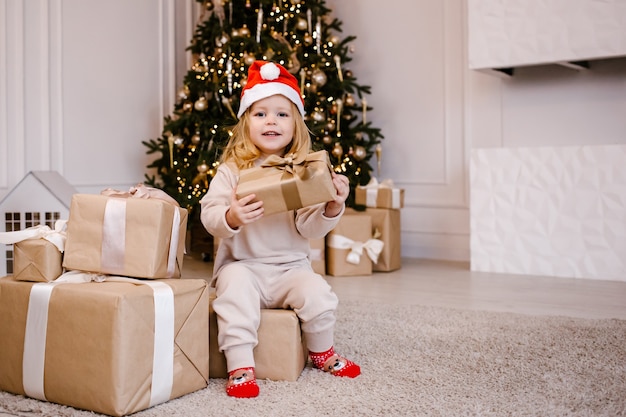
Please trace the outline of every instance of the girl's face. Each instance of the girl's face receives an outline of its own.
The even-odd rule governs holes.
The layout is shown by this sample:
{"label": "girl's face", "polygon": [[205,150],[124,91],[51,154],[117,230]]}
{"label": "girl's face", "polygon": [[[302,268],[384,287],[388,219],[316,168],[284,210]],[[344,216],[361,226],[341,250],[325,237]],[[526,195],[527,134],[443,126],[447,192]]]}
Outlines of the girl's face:
{"label": "girl's face", "polygon": [[284,156],[285,149],[291,142],[293,138],[295,127],[295,121],[291,101],[282,95],[274,95],[254,102],[249,110],[249,133],[251,141],[256,145],[261,152],[263,158],[272,155]]}

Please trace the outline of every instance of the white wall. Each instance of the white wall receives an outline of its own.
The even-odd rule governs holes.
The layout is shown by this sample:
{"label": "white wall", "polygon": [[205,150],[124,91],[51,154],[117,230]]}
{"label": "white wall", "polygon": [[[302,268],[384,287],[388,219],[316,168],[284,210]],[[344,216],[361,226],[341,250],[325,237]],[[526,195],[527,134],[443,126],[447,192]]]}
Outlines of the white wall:
{"label": "white wall", "polygon": [[171,109],[175,92],[174,67],[174,0],[111,0],[103,2],[94,0],[0,0],[0,123],[0,197],[13,187],[29,170],[57,170],[81,192],[97,192],[108,186],[123,187],[142,181],[148,159],[141,141],[160,135],[163,115]]}
{"label": "white wall", "polygon": [[[626,60],[592,62],[591,70],[580,72],[558,67],[531,67],[520,69],[509,80],[467,69],[466,1],[458,0],[326,0],[343,24],[343,36],[355,35],[353,62],[347,64],[360,83],[373,86],[368,102],[376,109],[367,117],[384,133],[381,179],[390,178],[406,190],[405,207],[402,212],[402,252],[405,257],[469,260],[469,222],[468,173],[469,151],[475,147],[512,147],[519,146],[626,143]],[[109,0],[0,0],[0,199],[30,170],[58,169],[80,192],[98,192],[108,185],[124,189],[142,180],[149,158],[141,141],[161,135],[162,116],[171,112],[176,91],[190,61],[185,50],[194,26],[198,8],[194,0]]]}

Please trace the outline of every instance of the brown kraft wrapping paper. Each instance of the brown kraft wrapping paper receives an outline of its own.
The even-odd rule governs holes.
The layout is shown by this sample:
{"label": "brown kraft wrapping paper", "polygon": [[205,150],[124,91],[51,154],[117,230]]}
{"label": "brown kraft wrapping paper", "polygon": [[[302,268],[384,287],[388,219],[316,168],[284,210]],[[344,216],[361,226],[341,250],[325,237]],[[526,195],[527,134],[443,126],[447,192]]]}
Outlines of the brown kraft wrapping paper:
{"label": "brown kraft wrapping paper", "polygon": [[339,249],[329,246],[328,242],[332,235],[335,234],[348,238],[356,242],[365,242],[371,238],[371,220],[369,216],[364,216],[344,213],[336,226],[327,236],[326,257],[327,261],[326,266],[326,274],[334,276],[372,275],[372,262],[365,252],[362,254],[358,264],[349,263],[347,259],[350,249]]}
{"label": "brown kraft wrapping paper", "polygon": [[[72,199],[67,227],[67,237],[63,265],[67,270],[77,270],[132,277],[153,279],[168,278],[179,278],[181,274],[184,252],[187,218],[188,214],[187,210],[158,199],[130,198],[122,198],[91,194],[75,194]],[[179,211],[177,244],[174,265],[169,264],[168,259],[173,232],[174,211]],[[104,215],[114,202],[116,207],[122,204],[125,213],[120,220],[117,215]],[[123,227],[119,227],[116,223],[123,223]]]}
{"label": "brown kraft wrapping paper", "polygon": [[326,151],[319,151],[308,154],[305,159],[301,161],[272,156],[265,160],[261,166],[248,169],[241,171],[237,191],[237,199],[252,194],[256,195],[255,201],[263,201],[264,213],[266,215],[293,210],[333,200],[336,195],[336,191],[332,181],[330,160]]}
{"label": "brown kraft wrapping paper", "polygon": [[[48,401],[115,416],[125,415],[150,407],[154,344],[154,294],[150,286],[115,282],[102,283],[57,284],[52,291],[49,303],[45,349],[44,378],[43,382],[45,397]],[[204,388],[208,381],[208,313],[209,293],[207,281],[199,279],[170,279],[160,281],[171,287],[174,295],[174,342],[173,375],[170,399]],[[35,285],[50,285],[17,281],[11,276],[0,278],[0,377],[0,390],[24,395],[23,365],[25,333],[31,288]]]}
{"label": "brown kraft wrapping paper", "polygon": [[16,280],[39,282],[46,282],[53,281],[63,273],[62,262],[63,255],[54,244],[44,239],[28,239],[14,244],[14,263],[13,274]]}
{"label": "brown kraft wrapping paper", "polygon": [[380,272],[390,272],[401,268],[401,211],[397,209],[367,208],[365,211],[359,211],[349,208],[344,213],[354,215],[369,216],[371,220],[372,230],[372,236],[378,236],[377,238],[383,241],[384,245],[382,251],[379,256],[377,263],[373,264],[373,271]]}
{"label": "brown kraft wrapping paper", "polygon": [[[299,320],[294,311],[282,309],[262,309],[260,325],[258,331],[258,343],[253,352],[255,363],[255,374],[258,379],[267,379],[275,381],[296,381],[299,377],[306,364],[308,353],[300,327]],[[209,313],[210,363],[209,378],[228,378],[226,359],[223,353],[219,351],[217,339],[218,332],[217,321],[217,315],[211,306],[216,294],[211,290]]]}
{"label": "brown kraft wrapping paper", "polygon": [[355,203],[358,205],[363,205],[369,208],[376,208],[399,209],[404,207],[404,198],[405,190],[395,187],[391,180],[384,180],[379,184],[375,178],[373,178],[367,186],[357,186],[355,190]]}

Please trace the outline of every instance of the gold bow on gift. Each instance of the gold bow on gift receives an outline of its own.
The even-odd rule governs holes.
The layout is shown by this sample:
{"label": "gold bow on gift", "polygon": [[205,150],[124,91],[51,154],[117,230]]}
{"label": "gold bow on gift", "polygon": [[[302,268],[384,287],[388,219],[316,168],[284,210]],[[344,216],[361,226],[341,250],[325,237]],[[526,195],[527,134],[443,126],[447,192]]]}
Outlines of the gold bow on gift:
{"label": "gold bow on gift", "polygon": [[337,249],[350,249],[350,251],[346,257],[347,262],[355,265],[360,263],[360,259],[365,249],[365,251],[374,264],[378,263],[378,258],[384,246],[384,241],[377,239],[370,239],[365,242],[354,241],[342,235],[336,234],[329,234],[327,245],[332,248]]}
{"label": "gold bow on gift", "polygon": [[331,201],[337,195],[332,181],[330,161],[326,151],[319,151],[297,157],[293,154],[289,154],[284,157],[271,155],[259,166],[241,171],[237,191],[237,199],[255,193],[257,200],[264,201],[265,215],[284,211],[295,210],[323,202]]}

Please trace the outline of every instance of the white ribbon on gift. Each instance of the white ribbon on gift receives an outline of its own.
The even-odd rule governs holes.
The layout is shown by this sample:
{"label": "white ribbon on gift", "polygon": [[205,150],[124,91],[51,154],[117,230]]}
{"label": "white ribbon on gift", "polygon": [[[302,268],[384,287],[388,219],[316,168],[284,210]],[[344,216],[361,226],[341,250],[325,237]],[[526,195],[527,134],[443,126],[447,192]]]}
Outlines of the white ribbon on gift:
{"label": "white ribbon on gift", "polygon": [[0,243],[5,244],[12,244],[32,239],[44,239],[54,244],[61,253],[63,253],[66,239],[66,228],[67,220],[57,220],[55,223],[55,227],[53,231],[48,225],[37,225],[22,230],[10,232],[4,232],[0,233]]}
{"label": "white ribbon on gift", "polygon": [[350,249],[350,251],[346,257],[346,262],[353,264],[359,264],[363,253],[365,251],[374,264],[378,262],[378,258],[384,246],[384,241],[377,239],[370,239],[365,242],[360,242],[352,240],[342,235],[334,233],[328,236],[327,245],[332,248],[337,249]]}
{"label": "white ribbon on gift", "polygon": [[375,177],[372,177],[368,184],[365,186],[359,186],[366,190],[366,207],[377,208],[377,200],[378,192],[380,188],[386,188],[391,190],[392,194],[392,201],[391,208],[401,208],[401,190],[394,187],[393,181],[390,179],[386,179],[379,183]]}
{"label": "white ribbon on gift", "polygon": [[103,222],[102,259],[102,266],[108,271],[119,274],[123,273],[126,250],[125,246],[126,214],[126,198],[159,199],[175,206],[170,239],[166,278],[172,278],[175,272],[178,243],[180,234],[180,213],[178,209],[179,205],[174,199],[161,190],[140,184],[130,188],[128,192],[122,192],[107,188],[100,193],[110,197],[123,197],[121,198],[109,198],[106,203]]}
{"label": "white ribbon on gift", "polygon": [[57,280],[51,282],[34,284],[31,289],[27,314],[22,368],[23,372],[23,385],[26,395],[41,400],[47,401],[44,391],[44,377],[45,351],[49,303],[53,288],[57,285],[71,283],[75,284],[93,282],[122,282],[150,286],[154,293],[154,312],[155,316],[153,365],[150,406],[162,403],[170,399],[173,384],[174,332],[174,324],[175,316],[173,291],[168,285],[162,282],[151,280],[140,280],[124,277],[94,274],[81,271],[69,271],[60,276]]}

